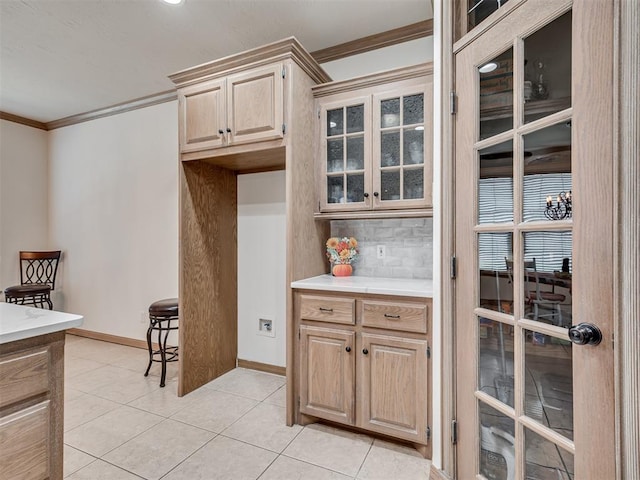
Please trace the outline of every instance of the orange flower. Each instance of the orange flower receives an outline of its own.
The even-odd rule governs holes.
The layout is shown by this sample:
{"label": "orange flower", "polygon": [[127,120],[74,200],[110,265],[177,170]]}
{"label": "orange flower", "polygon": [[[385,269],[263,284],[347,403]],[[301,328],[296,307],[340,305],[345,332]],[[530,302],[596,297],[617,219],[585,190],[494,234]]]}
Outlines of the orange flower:
{"label": "orange flower", "polygon": [[344,251],[348,249],[348,244],[345,242],[339,242],[337,247],[337,251],[340,252]]}
{"label": "orange flower", "polygon": [[349,240],[349,245],[352,249],[353,248],[357,247],[358,243],[356,239],[354,237],[350,237]]}
{"label": "orange flower", "polygon": [[349,250],[345,250],[347,249],[340,251],[340,256],[343,260],[349,257],[350,253]]}
{"label": "orange flower", "polygon": [[336,249],[339,243],[338,239],[334,237],[332,237],[327,240],[326,245],[329,248]]}

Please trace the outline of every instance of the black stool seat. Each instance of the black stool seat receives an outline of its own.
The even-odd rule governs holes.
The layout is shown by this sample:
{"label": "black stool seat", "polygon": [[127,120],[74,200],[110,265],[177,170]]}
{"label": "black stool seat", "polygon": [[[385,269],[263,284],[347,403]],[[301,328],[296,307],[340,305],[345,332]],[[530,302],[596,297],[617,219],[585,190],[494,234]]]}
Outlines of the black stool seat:
{"label": "black stool seat", "polygon": [[[148,376],[149,371],[153,362],[161,362],[162,366],[161,381],[160,386],[165,387],[166,369],[166,363],[171,362],[178,361],[178,346],[167,346],[167,339],[171,331],[178,330],[178,323],[179,315],[177,298],[170,298],[157,301],[151,304],[149,308],[149,315],[150,323],[147,333],[147,341],[149,353],[149,363],[144,376]],[[158,331],[158,350],[153,350],[152,342],[151,338],[154,331]]]}
{"label": "black stool seat", "polygon": [[24,285],[19,285],[8,287],[4,290],[5,294],[6,295],[14,297],[28,296],[42,294],[47,294],[51,292],[51,286],[47,284],[26,284]]}

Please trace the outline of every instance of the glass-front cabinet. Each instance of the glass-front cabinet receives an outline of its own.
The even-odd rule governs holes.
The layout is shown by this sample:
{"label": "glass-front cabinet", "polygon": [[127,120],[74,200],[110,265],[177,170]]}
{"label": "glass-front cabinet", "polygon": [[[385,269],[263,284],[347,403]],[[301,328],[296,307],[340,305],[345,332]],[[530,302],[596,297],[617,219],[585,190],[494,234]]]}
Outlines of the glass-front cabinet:
{"label": "glass-front cabinet", "polygon": [[422,208],[431,206],[432,165],[431,160],[432,79],[430,64],[404,69],[342,82],[335,82],[314,88],[319,119],[317,172],[318,176],[318,206],[320,212]]}

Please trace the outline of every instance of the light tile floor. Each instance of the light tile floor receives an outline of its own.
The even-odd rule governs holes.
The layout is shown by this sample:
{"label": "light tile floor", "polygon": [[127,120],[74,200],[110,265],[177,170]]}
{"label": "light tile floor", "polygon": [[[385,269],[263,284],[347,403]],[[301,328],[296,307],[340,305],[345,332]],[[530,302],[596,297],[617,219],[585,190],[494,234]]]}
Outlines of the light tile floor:
{"label": "light tile floor", "polygon": [[127,480],[131,479],[206,480],[326,480],[352,479],[369,480],[428,480],[430,464],[411,448],[320,424],[287,427],[285,423],[285,377],[238,368],[183,397],[177,397],[177,363],[168,364],[167,387],[159,388],[160,364],[154,363],[148,378],[143,376],[149,358],[145,350],[67,335],[65,369],[64,476],[73,480]]}

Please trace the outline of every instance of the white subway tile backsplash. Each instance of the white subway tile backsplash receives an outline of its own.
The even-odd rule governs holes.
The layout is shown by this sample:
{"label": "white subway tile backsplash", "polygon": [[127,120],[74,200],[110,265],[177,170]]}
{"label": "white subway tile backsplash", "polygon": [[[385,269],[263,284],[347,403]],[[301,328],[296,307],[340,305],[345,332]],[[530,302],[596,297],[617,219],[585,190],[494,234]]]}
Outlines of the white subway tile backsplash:
{"label": "white subway tile backsplash", "polygon": [[[430,217],[410,218],[363,220],[336,220],[331,222],[331,235],[339,237],[346,236],[358,239],[360,255],[354,266],[354,276],[371,276],[382,277],[428,279],[433,278],[433,223]],[[384,259],[377,259],[377,245],[386,245],[386,255]]]}

